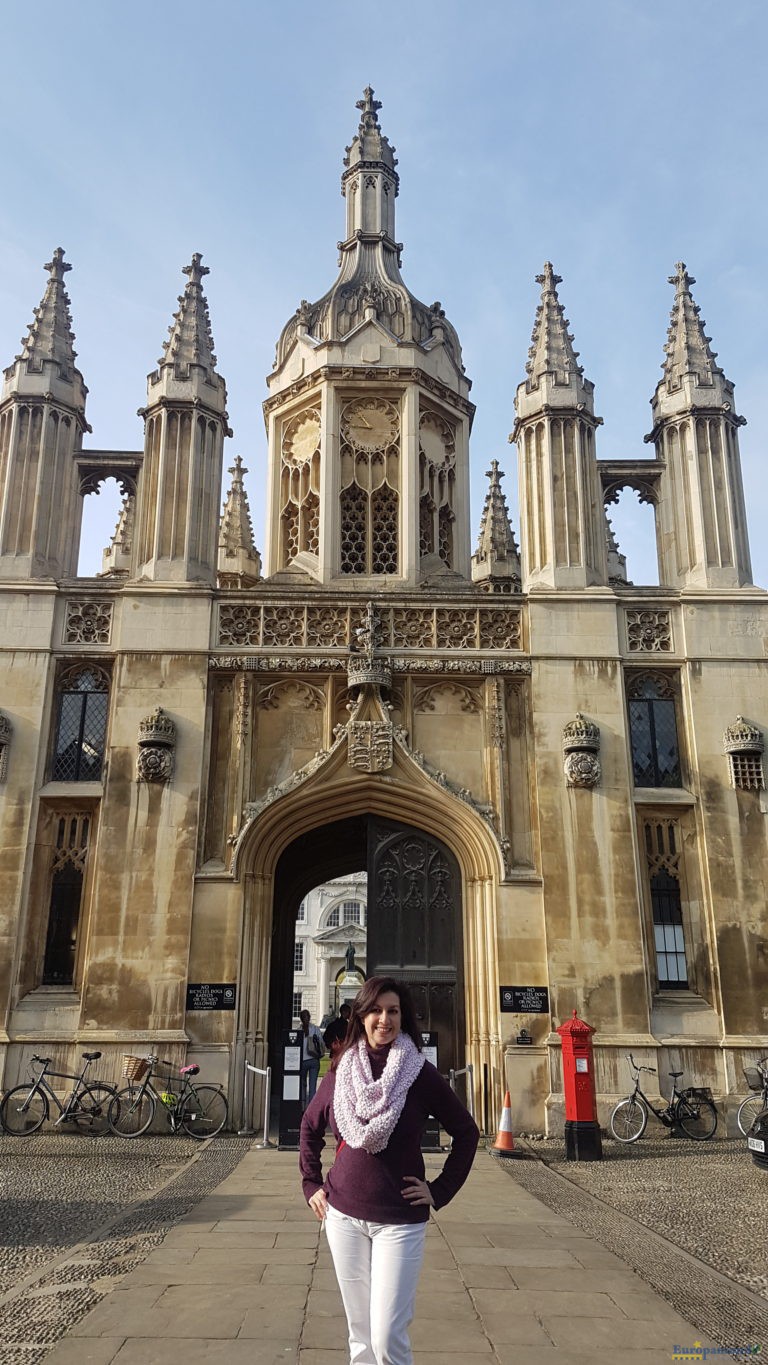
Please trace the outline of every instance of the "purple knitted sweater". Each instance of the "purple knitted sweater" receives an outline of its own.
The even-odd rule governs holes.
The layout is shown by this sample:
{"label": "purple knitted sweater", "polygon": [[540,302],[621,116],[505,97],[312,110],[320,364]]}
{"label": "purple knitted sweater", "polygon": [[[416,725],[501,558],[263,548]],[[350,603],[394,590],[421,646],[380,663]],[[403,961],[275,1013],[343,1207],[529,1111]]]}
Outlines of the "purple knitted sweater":
{"label": "purple knitted sweater", "polygon": [[[480,1134],[472,1118],[433,1065],[426,1062],[407,1094],[403,1109],[385,1150],[374,1154],[344,1144],[323,1181],[321,1162],[325,1133],[329,1129],[338,1144],[342,1140],[333,1113],[335,1070],[328,1071],[303,1117],[300,1136],[300,1168],[304,1193],[307,1200],[322,1186],[329,1203],[336,1211],[368,1221],[383,1223],[419,1223],[429,1220],[429,1206],[413,1206],[401,1196],[403,1177],[412,1175],[424,1180],[425,1170],[420,1140],[429,1115],[435,1116],[454,1141],[439,1177],[429,1183],[436,1210],[444,1206],[455,1196],[469,1174]],[[374,1080],[381,1076],[389,1049],[369,1050]]]}

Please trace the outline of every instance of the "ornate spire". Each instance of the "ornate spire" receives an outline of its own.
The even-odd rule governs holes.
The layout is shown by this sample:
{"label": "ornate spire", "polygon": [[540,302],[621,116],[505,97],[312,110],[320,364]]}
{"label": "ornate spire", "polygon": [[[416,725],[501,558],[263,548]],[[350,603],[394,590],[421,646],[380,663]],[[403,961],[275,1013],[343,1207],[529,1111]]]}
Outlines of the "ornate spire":
{"label": "ornate spire", "polygon": [[348,182],[354,175],[361,162],[366,162],[366,169],[375,169],[370,163],[378,163],[379,168],[384,167],[389,173],[395,197],[399,188],[399,178],[395,171],[397,160],[394,154],[395,150],[383,134],[378,119],[378,112],[382,106],[381,102],[373,98],[375,91],[368,85],[363,93],[363,99],[356,101],[356,108],[362,112],[357,134],[349,147],[345,149],[344,165],[346,169],[342,177],[342,194],[346,196]]}
{"label": "ornate spire", "polygon": [[43,267],[49,272],[49,278],[40,306],[34,310],[34,316],[27,336],[21,340],[22,352],[16,359],[27,362],[27,369],[41,370],[44,362],[52,362],[57,364],[60,378],[71,381],[74,376],[75,364],[74,336],[71,325],[70,303],[64,284],[64,275],[72,269],[71,264],[65,262],[63,248],[56,248],[51,261]]}
{"label": "ornate spire", "polygon": [[472,574],[474,582],[483,579],[516,579],[519,591],[520,571],[519,552],[509,518],[506,500],[500,482],[504,475],[500,469],[498,461],[494,459],[486,475],[490,481],[482,513],[477,548],[472,560]]}
{"label": "ornate spire", "polygon": [[537,309],[526,369],[531,384],[536,384],[543,374],[552,374],[558,383],[568,384],[573,376],[583,376],[583,368],[577,364],[578,354],[573,347],[573,335],[568,332],[569,323],[557,293],[557,286],[563,279],[554,272],[551,262],[545,262],[543,273],[536,276],[536,281],[542,285],[541,299]]}
{"label": "ornate spire", "polygon": [[238,454],[228,472],[232,475],[232,482],[225,502],[220,525],[218,559],[219,587],[248,587],[261,578],[261,559],[255,547],[248,499],[242,476],[248,472]]}
{"label": "ornate spire", "polygon": [[130,571],[135,519],[135,496],[129,495],[124,498],[121,506],[116,527],[109,545],[102,553],[102,574],[126,574]]}
{"label": "ornate spire", "polygon": [[189,277],[183,294],[177,298],[180,306],[169,329],[169,339],[164,343],[163,354],[158,363],[160,367],[172,364],[179,378],[189,378],[190,365],[198,366],[210,373],[215,373],[217,361],[214,350],[208,306],[202,287],[202,280],[209,273],[209,269],[201,264],[202,258],[201,253],[194,253],[190,265],[183,268],[183,273]]}
{"label": "ornate spire", "polygon": [[278,339],[274,368],[279,371],[298,340],[308,341],[314,351],[324,343],[341,343],[365,321],[377,320],[387,331],[394,345],[418,344],[426,350],[443,347],[463,376],[459,338],[439,305],[426,306],[409,291],[401,275],[402,244],[396,240],[395,201],[400,188],[395,151],[382,131],[377,115],[382,105],[369,85],[355,105],[361,111],[358,131],[345,151],[341,190],[346,202],[345,238],[338,243],[340,272],[334,286],[315,304],[304,299]]}
{"label": "ornate spire", "polygon": [[716,364],[716,354],[710,348],[711,337],[706,337],[699,307],[695,304],[689,287],[696,283],[695,278],[689,275],[685,263],[677,262],[675,274],[668,277],[669,283],[675,285],[675,294],[665,348],[665,360],[663,366],[664,381],[677,386],[685,375],[692,375],[699,384],[712,385],[714,374],[722,375],[722,370]]}

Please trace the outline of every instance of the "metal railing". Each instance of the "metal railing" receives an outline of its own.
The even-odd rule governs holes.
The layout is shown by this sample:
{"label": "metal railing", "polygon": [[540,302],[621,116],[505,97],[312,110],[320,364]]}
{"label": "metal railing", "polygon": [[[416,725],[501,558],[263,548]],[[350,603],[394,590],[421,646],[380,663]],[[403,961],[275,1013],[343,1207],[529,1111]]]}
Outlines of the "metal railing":
{"label": "metal railing", "polygon": [[466,1067],[459,1069],[450,1068],[448,1075],[449,1083],[452,1090],[456,1093],[456,1078],[465,1075],[468,1077],[466,1088],[466,1106],[472,1118],[475,1119],[474,1094],[474,1069],[472,1063],[468,1063]]}
{"label": "metal railing", "polygon": [[270,1104],[271,1100],[271,1082],[272,1070],[270,1066],[263,1069],[246,1062],[244,1076],[243,1107],[243,1127],[237,1131],[239,1136],[254,1136],[256,1131],[252,1126],[247,1126],[252,1119],[253,1093],[253,1081],[249,1079],[249,1073],[265,1077],[263,1117],[263,1133],[261,1141],[255,1145],[262,1148],[269,1148],[273,1146],[269,1139]]}

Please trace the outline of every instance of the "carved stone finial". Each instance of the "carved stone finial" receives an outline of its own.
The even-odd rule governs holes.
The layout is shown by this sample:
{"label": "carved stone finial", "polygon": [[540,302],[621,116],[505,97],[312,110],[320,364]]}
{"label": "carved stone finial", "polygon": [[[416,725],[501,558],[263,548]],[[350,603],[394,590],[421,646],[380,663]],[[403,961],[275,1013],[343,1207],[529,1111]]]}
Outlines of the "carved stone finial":
{"label": "carved stone finial", "polygon": [[360,126],[361,133],[372,128],[378,128],[377,114],[383,104],[373,98],[375,92],[372,87],[367,86],[363,93],[363,99],[356,101],[356,108],[360,110],[362,115]]}
{"label": "carved stone finial", "polygon": [[202,254],[196,251],[192,256],[190,265],[183,267],[182,273],[188,276],[191,284],[196,285],[200,285],[204,276],[208,275],[211,270],[207,267],[202,265]]}
{"label": "carved stone finial", "polygon": [[583,367],[578,365],[578,355],[573,346],[573,336],[568,330],[570,325],[558,296],[557,287],[563,278],[556,274],[551,262],[546,261],[543,272],[534,278],[542,286],[541,297],[536,313],[526,369],[530,384],[537,384],[544,374],[553,376],[556,384],[567,385],[573,380],[577,380],[577,387],[583,390],[582,399],[591,412],[591,394],[583,382]]}
{"label": "carved stone finial", "polygon": [[61,284],[64,274],[72,270],[72,265],[64,260],[64,250],[60,247],[55,249],[51,261],[45,264],[45,269],[49,271],[51,278]]}
{"label": "carved stone finial", "polygon": [[176,738],[176,725],[161,707],[157,707],[151,714],[140,721],[137,762],[137,781],[164,783],[169,781],[173,773]]}

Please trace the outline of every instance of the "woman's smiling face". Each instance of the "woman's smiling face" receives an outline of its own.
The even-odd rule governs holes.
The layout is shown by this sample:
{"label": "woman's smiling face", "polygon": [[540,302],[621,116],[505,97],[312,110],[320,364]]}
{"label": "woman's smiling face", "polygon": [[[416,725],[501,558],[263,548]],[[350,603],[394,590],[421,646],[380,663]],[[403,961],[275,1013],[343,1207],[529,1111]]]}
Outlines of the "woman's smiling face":
{"label": "woman's smiling face", "polygon": [[390,1044],[401,1031],[401,1011],[399,996],[394,991],[387,991],[378,996],[371,1010],[366,1013],[363,1021],[368,1044],[374,1048],[381,1047]]}

